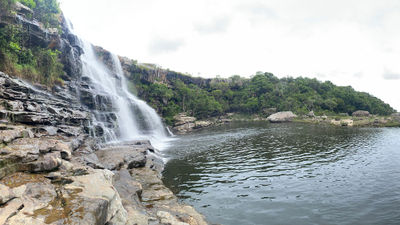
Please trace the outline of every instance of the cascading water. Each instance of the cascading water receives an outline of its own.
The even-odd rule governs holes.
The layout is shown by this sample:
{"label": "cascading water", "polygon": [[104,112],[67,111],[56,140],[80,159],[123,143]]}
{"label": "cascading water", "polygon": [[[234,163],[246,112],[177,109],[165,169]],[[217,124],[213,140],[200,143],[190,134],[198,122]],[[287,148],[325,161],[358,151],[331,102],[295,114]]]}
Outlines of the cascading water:
{"label": "cascading water", "polygon": [[[91,133],[95,136],[102,136],[106,142],[111,142],[137,140],[144,139],[150,140],[153,146],[161,150],[165,148],[172,134],[164,125],[154,109],[149,106],[143,101],[128,91],[127,84],[119,58],[113,54],[111,56],[111,66],[107,67],[105,63],[97,57],[96,53],[92,45],[88,41],[80,40],[80,46],[84,52],[81,56],[82,66],[82,87],[79,92],[80,98],[86,101],[82,102],[91,109],[93,114],[93,121]],[[72,24],[67,19],[66,23],[69,31],[73,33]]]}
{"label": "cascading water", "polygon": [[[84,53],[81,57],[83,66],[82,77],[85,79],[89,77],[91,92],[96,94],[95,100],[94,119],[94,126],[100,126],[104,132],[105,137],[107,141],[125,141],[143,139],[149,139],[154,146],[159,149],[163,149],[168,139],[168,135],[166,129],[156,111],[141,100],[129,92],[127,88],[126,78],[123,74],[123,70],[118,56],[112,54],[112,68],[108,68],[96,55],[92,45],[86,41],[82,41],[82,46]],[[110,115],[114,114],[114,120],[110,123]]]}

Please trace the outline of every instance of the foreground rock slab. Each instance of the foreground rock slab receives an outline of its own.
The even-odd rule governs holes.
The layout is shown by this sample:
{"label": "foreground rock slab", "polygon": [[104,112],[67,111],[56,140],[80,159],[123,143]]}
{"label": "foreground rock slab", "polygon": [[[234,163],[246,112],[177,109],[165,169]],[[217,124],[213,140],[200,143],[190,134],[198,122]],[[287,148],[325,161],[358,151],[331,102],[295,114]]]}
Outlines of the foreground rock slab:
{"label": "foreground rock slab", "polygon": [[105,144],[100,140],[90,137],[87,131],[90,124],[90,117],[86,109],[70,102],[70,99],[58,97],[0,72],[0,224],[10,225],[19,224],[39,225],[46,224],[108,225],[161,224],[189,224],[193,225],[206,224],[204,218],[191,207],[179,203],[173,193],[160,180],[163,162],[149,141],[141,140],[115,144]]}

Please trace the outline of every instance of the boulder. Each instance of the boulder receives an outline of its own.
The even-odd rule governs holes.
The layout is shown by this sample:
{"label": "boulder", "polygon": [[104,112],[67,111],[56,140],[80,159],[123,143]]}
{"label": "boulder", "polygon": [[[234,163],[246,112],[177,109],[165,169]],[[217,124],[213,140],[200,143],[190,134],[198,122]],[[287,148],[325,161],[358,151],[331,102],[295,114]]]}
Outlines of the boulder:
{"label": "boulder", "polygon": [[286,111],[284,112],[279,112],[271,115],[266,119],[269,121],[274,123],[281,122],[290,122],[295,118],[298,116],[296,115],[290,111]]}
{"label": "boulder", "polygon": [[362,110],[358,110],[352,113],[353,118],[354,117],[366,117],[370,116],[370,113],[367,111]]}

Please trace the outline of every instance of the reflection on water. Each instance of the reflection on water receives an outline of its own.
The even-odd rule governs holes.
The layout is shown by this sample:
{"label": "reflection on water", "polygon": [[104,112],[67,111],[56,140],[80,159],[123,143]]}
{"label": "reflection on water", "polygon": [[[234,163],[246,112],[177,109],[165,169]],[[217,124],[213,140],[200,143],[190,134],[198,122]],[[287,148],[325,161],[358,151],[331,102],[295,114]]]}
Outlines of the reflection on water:
{"label": "reflection on water", "polygon": [[400,129],[347,128],[300,124],[238,123],[179,137],[172,147],[164,152],[169,159],[164,172],[164,182],[184,201],[193,205],[213,223],[232,224],[400,224]]}

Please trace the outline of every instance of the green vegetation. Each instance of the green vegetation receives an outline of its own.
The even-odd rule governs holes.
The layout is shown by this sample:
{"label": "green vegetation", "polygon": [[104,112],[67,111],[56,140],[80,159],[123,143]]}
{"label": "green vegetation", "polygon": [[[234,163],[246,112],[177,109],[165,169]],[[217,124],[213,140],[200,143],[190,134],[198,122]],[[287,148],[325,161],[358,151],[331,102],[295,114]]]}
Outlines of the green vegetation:
{"label": "green vegetation", "polygon": [[[50,47],[44,47],[36,45],[31,42],[30,34],[28,30],[23,28],[22,25],[10,23],[0,25],[0,71],[29,80],[33,82],[49,85],[58,84],[63,84],[60,76],[63,72],[63,66],[60,62],[59,57],[60,52]],[[43,23],[45,27],[60,28],[59,18],[60,10],[56,0],[17,0],[32,9],[34,18]],[[1,0],[0,9],[6,14],[13,15],[12,5],[17,1],[13,0]],[[32,15],[24,15],[28,18]]]}
{"label": "green vegetation", "polygon": [[188,82],[188,77],[181,74],[174,80],[150,82],[143,78],[144,71],[138,72],[132,69],[130,80],[134,83],[139,96],[143,98],[161,113],[168,123],[173,122],[173,116],[180,112],[185,112],[198,118],[204,118],[232,112],[251,115],[256,114],[265,114],[270,108],[274,108],[278,111],[285,111],[289,110],[301,115],[313,110],[318,115],[336,115],[340,113],[351,113],[357,110],[367,110],[373,114],[386,115],[393,113],[394,109],[377,98],[363,92],[357,92],[351,87],[340,87],[328,82],[321,82],[315,79],[305,78],[285,78],[279,79],[272,74],[259,72],[248,79],[236,75],[227,79],[215,78],[204,84],[198,85]]}

